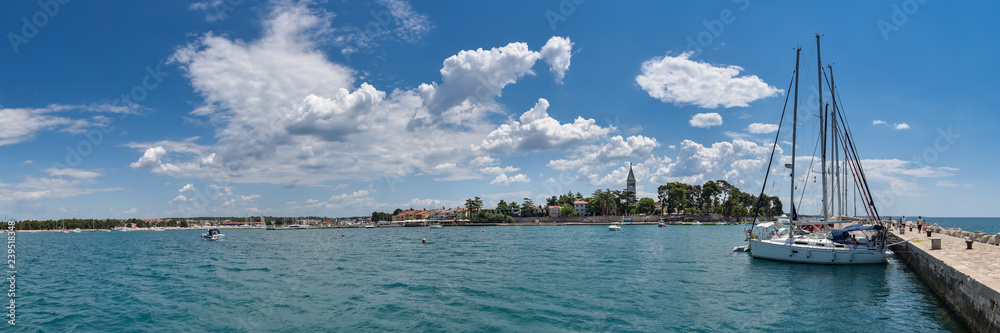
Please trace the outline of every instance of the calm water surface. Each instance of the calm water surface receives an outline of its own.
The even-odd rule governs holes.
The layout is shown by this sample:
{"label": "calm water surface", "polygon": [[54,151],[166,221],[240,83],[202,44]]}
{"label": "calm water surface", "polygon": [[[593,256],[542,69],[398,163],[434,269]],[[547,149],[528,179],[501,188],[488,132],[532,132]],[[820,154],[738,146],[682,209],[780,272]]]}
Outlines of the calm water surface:
{"label": "calm water surface", "polygon": [[[936,223],[940,226],[950,228],[961,228],[966,231],[981,231],[990,234],[1000,233],[1000,218],[968,217],[925,217],[924,219],[930,224],[934,224]],[[908,217],[908,221],[916,219]]]}
{"label": "calm water surface", "polygon": [[746,253],[732,253],[732,247],[744,244],[742,226],[625,226],[621,232],[608,232],[604,226],[417,228],[268,231],[260,230],[227,230],[225,242],[199,240],[202,231],[45,233],[18,233],[18,331],[384,331],[643,331],[869,331],[898,330],[928,332],[968,330],[901,262],[865,267],[799,265],[750,259]]}

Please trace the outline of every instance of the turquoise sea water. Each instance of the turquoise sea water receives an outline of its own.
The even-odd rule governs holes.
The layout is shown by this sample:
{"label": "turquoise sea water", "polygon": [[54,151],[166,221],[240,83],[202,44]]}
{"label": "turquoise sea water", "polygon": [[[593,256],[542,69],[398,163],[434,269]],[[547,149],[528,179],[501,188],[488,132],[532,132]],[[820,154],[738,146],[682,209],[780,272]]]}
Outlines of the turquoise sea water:
{"label": "turquoise sea water", "polygon": [[564,331],[683,332],[747,331],[967,331],[958,319],[899,261],[877,266],[816,266],[754,260],[745,253],[732,253],[732,247],[744,244],[743,226],[626,226],[619,232],[608,232],[604,226],[405,228],[270,231],[258,230],[225,230],[226,240],[217,242],[199,240],[200,231],[55,233],[18,233],[17,331],[344,331],[557,332]]}
{"label": "turquoise sea water", "polygon": [[[925,217],[924,219],[930,224],[936,223],[940,226],[950,228],[961,228],[966,231],[981,231],[990,234],[1000,233],[1000,218],[968,217]],[[907,221],[915,220],[915,218],[907,216]]]}

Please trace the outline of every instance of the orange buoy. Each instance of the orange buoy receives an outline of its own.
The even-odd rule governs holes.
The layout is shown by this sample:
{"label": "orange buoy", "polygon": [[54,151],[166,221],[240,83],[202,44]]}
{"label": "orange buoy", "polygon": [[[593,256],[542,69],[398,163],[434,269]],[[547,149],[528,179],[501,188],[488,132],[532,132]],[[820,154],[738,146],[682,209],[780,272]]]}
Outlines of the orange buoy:
{"label": "orange buoy", "polygon": [[422,238],[422,243],[426,243],[426,238]]}
{"label": "orange buoy", "polygon": [[342,237],[345,236],[344,232],[343,234],[342,232]]}

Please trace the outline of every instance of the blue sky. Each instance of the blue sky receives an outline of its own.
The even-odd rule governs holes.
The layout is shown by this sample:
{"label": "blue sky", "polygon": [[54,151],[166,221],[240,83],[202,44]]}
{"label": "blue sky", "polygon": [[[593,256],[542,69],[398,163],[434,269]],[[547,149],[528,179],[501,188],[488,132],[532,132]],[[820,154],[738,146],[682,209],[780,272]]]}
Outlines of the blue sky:
{"label": "blue sky", "polygon": [[[833,65],[837,86],[882,215],[996,216],[989,204],[1000,184],[992,171],[998,161],[990,96],[999,86],[991,65],[1000,55],[995,34],[1000,28],[991,16],[998,4],[916,1],[766,3],[757,1],[612,3],[580,0],[515,2],[291,1],[52,2],[4,3],[0,15],[5,42],[0,49],[0,189],[0,211],[11,219],[140,217],[228,215],[351,216],[403,208],[455,207],[476,195],[491,205],[500,200],[541,199],[570,191],[588,194],[599,188],[623,188],[629,162],[634,164],[640,196],[655,197],[656,186],[677,180],[697,184],[723,178],[747,192],[758,193],[795,60],[794,47],[802,47],[798,153],[799,176],[808,167],[816,140],[816,33],[822,34],[822,63]],[[765,187],[769,194],[788,197],[789,178],[778,166],[790,162],[790,125],[784,124],[773,176]],[[805,190],[801,211],[819,213],[817,183],[799,178]]]}

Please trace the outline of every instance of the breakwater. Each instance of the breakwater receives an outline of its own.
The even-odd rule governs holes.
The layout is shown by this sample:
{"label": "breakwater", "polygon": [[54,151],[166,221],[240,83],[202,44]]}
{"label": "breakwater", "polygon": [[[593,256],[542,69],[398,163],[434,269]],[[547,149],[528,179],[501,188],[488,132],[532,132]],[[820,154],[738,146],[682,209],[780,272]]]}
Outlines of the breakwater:
{"label": "breakwater", "polygon": [[990,235],[980,232],[963,231],[959,228],[943,228],[935,224],[930,226],[923,232],[918,232],[916,228],[892,228],[891,235],[893,242],[900,242],[892,248],[901,260],[916,272],[920,279],[948,304],[975,332],[1000,332],[1000,275],[1000,241],[1000,234]]}

